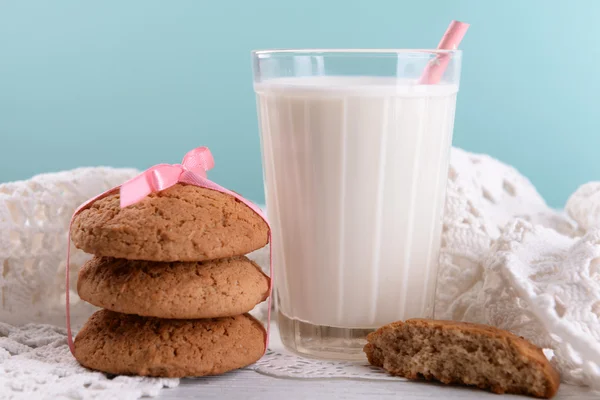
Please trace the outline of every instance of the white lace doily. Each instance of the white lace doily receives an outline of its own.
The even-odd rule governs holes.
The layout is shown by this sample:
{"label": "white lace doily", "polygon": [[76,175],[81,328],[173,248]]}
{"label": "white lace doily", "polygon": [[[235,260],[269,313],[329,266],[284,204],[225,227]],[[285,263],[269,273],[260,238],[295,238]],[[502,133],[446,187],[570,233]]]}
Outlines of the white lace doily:
{"label": "white lace doily", "polygon": [[563,381],[579,384],[586,384],[600,389],[600,230],[589,231],[583,238],[574,239],[561,235],[554,230],[531,224],[517,219],[507,227],[484,260],[485,271],[484,284],[477,298],[484,310],[484,318],[486,322],[528,338],[540,347],[551,349],[554,354],[553,362],[561,372]]}
{"label": "white lace doily", "polygon": [[[0,184],[0,321],[12,324],[21,324],[30,322],[47,323],[64,326],[64,298],[66,237],[71,216],[75,209],[87,199],[113,187],[134,176],[138,172],[130,169],[96,168],[82,168],[64,172],[38,175],[27,181]],[[75,325],[81,325],[94,310],[92,306],[79,300],[76,291],[72,291],[72,317]],[[71,245],[71,280],[74,287],[79,267],[91,257]]]}
{"label": "white lace doily", "polygon": [[179,379],[150,378],[119,376],[111,378],[102,373],[92,372],[81,366],[72,356],[67,345],[65,329],[51,325],[35,324],[27,324],[21,327],[16,327],[0,322],[0,398],[4,399],[8,398],[17,400],[70,398],[75,399],[116,399],[133,400],[145,396],[156,396],[162,387],[173,387],[178,385]]}
{"label": "white lace doily", "polygon": [[375,380],[405,380],[402,378],[394,377],[387,374],[381,369],[371,366],[366,361],[362,362],[354,362],[332,361],[300,357],[286,349],[283,345],[276,324],[272,322],[269,345],[269,349],[263,358],[253,365],[247,368],[266,375],[282,378],[311,379],[352,379]]}
{"label": "white lace doily", "polygon": [[[553,361],[566,381],[600,388],[600,232],[600,183],[593,182],[583,186],[571,197],[563,213],[549,208],[530,182],[511,167],[489,157],[452,149],[435,310],[436,318],[461,320],[491,324],[521,335],[554,354]],[[111,392],[131,398],[155,395],[162,386],[176,385],[178,381],[130,377],[108,378],[80,367],[67,350],[63,329],[41,324],[64,325],[64,259],[67,226],[72,212],[83,201],[133,176],[137,171],[106,168],[85,168],[61,173],[41,175],[26,181],[0,185],[0,322],[0,393],[10,393],[16,398],[36,390],[65,396],[70,393],[79,398],[111,398]],[[395,379],[361,363],[339,363],[299,358],[282,349],[274,328],[271,349],[264,358],[250,368],[260,373],[281,377],[310,378]],[[83,302],[72,292],[74,325],[82,324],[94,308]],[[81,264],[90,257],[73,248],[71,280],[73,284]],[[264,249],[250,256],[267,269],[268,252]],[[266,312],[264,303],[252,312],[264,321]],[[28,324],[19,328],[11,325]]]}

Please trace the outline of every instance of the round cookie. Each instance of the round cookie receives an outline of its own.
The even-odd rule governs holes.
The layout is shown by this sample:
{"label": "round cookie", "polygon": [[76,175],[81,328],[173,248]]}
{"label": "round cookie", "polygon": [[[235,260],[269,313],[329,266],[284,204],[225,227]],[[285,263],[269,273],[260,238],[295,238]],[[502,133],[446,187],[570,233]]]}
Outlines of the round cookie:
{"label": "round cookie", "polygon": [[209,318],[231,316],[245,313],[253,309],[255,305],[263,301],[268,297],[269,279],[257,265],[243,255],[230,258],[199,262],[178,262],[166,263],[147,261],[139,261],[101,257],[96,257],[84,264],[79,273],[77,288],[80,298],[96,306],[118,312],[152,317],[182,319]]}
{"label": "round cookie", "polygon": [[265,246],[268,241],[268,227],[265,221],[246,205],[230,195],[212,190],[191,185],[177,184],[166,190],[152,194],[135,204],[121,209],[119,193],[115,193],[96,201],[75,216],[70,233],[76,247],[88,253],[103,256],[136,260],[161,261],[199,261],[243,255]]}
{"label": "round cookie", "polygon": [[249,315],[242,315],[217,319],[173,320],[150,318],[117,313],[106,310],[101,310],[93,314],[76,337],[74,345],[76,358],[83,366],[111,374],[174,377],[215,375],[246,366],[253,363],[262,357],[265,349],[265,331],[262,325]]}

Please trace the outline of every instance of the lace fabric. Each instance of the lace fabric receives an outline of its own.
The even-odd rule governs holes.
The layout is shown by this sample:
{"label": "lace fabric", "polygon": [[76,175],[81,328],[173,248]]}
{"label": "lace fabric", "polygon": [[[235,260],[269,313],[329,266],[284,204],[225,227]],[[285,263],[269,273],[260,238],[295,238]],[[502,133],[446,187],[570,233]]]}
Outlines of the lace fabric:
{"label": "lace fabric", "polygon": [[[66,236],[72,212],[84,201],[134,176],[138,171],[131,169],[100,168],[82,168],[64,172],[38,175],[27,181],[13,182],[0,185],[0,321],[16,325],[30,322],[45,323],[64,326],[64,297]],[[76,291],[71,290],[72,314],[77,325],[81,325],[94,309],[91,305],[79,300]],[[75,288],[78,270],[91,256],[71,246],[72,250],[71,288]]]}
{"label": "lace fabric", "polygon": [[28,324],[17,327],[0,322],[0,398],[20,399],[27,400],[34,398],[45,399],[67,398],[86,399],[119,399],[132,400],[146,396],[155,397],[163,387],[175,387],[180,383],[178,379],[132,377],[125,376],[109,377],[102,373],[93,372],[81,366],[72,356],[66,343],[66,329],[57,326],[41,324]]}
{"label": "lace fabric", "polygon": [[493,325],[524,337],[545,350],[561,373],[562,381],[600,388],[600,269],[598,231],[594,229],[600,221],[600,184],[593,182],[583,186],[570,197],[564,214],[549,208],[530,182],[511,167],[484,155],[474,155],[455,148],[449,177],[435,309],[436,318],[459,320]]}

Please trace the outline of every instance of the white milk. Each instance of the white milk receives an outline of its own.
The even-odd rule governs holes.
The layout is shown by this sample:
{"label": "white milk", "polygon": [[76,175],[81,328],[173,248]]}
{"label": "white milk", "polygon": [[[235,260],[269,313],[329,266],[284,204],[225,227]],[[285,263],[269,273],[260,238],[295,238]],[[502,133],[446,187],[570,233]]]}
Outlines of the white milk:
{"label": "white milk", "polygon": [[453,126],[457,85],[417,85],[389,78],[347,77],[276,78],[256,85],[266,180],[267,205],[273,230],[274,262],[279,311],[289,318],[311,324],[345,328],[374,328],[399,319],[432,316],[449,154]]}

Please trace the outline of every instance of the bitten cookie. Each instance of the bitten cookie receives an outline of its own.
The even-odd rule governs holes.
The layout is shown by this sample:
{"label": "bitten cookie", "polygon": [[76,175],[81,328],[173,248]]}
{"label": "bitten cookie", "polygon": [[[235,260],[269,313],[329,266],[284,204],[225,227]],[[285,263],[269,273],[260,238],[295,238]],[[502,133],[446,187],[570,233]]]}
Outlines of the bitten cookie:
{"label": "bitten cookie", "polygon": [[375,366],[382,367],[391,374],[412,379],[423,378],[429,380],[437,380],[447,384],[454,383],[476,386],[497,393],[507,393],[522,394],[544,398],[552,398],[556,393],[560,383],[558,372],[553,368],[540,349],[524,339],[502,330],[490,326],[450,321],[440,321],[421,319],[412,319],[405,322],[396,322],[382,327],[367,337],[368,343],[364,349],[370,363]]}
{"label": "bitten cookie", "polygon": [[118,193],[99,199],[75,216],[71,230],[72,239],[76,247],[94,255],[137,260],[160,261],[199,261],[243,255],[265,246],[268,240],[268,225],[252,209],[232,196],[212,190],[191,185],[179,184],[160,192],[151,194],[140,202],[121,209],[119,204],[120,198]]}
{"label": "bitten cookie", "polygon": [[260,359],[265,349],[265,331],[258,321],[248,315],[242,315],[217,319],[173,320],[157,319],[117,313],[106,310],[101,310],[94,313],[75,338],[75,358],[85,367],[113,374],[172,377],[215,375],[246,366]]}
{"label": "bitten cookie", "polygon": [[79,273],[77,287],[80,298],[96,306],[118,312],[163,318],[188,319],[221,317],[242,314],[253,309],[255,305],[265,300],[268,295],[269,279],[257,265],[243,255],[230,258],[199,262],[176,262],[166,263],[147,261],[139,261],[101,257],[96,257],[84,264]]}

